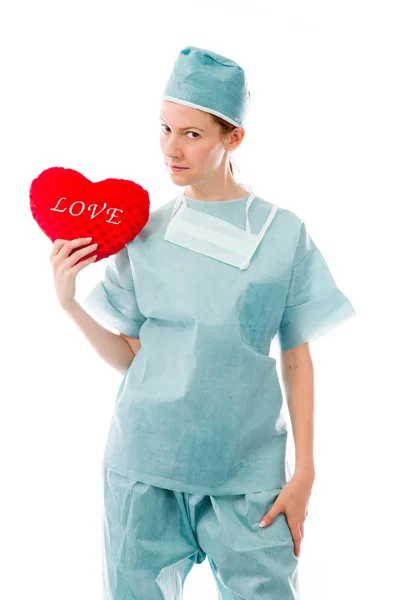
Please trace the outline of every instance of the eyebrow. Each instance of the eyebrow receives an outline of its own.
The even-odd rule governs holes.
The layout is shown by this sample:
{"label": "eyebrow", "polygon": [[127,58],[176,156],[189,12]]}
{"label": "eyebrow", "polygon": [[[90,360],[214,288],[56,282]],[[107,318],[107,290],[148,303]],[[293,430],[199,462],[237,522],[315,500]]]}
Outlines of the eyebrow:
{"label": "eyebrow", "polygon": [[[203,132],[205,132],[206,131],[198,127],[194,126],[193,126],[191,127],[180,128],[180,131],[184,131],[190,129],[197,129]],[[165,122],[166,123],[164,119],[160,116],[159,115],[159,119]]]}

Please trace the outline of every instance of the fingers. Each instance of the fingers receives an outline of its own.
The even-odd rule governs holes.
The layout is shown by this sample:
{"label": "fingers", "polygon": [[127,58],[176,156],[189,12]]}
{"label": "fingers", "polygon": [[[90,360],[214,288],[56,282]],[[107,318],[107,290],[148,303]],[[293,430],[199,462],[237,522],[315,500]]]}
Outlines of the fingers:
{"label": "fingers", "polygon": [[295,539],[294,540],[294,554],[298,557],[300,556],[301,542],[301,540]]}
{"label": "fingers", "polygon": [[271,508],[262,519],[259,524],[260,527],[263,527],[268,526],[283,509],[279,502],[275,502]]}
{"label": "fingers", "polygon": [[52,251],[50,255],[50,261],[52,261],[52,259],[59,251],[63,244],[66,240],[60,239],[56,239],[53,245]]}
{"label": "fingers", "polygon": [[75,276],[78,272],[79,272],[86,266],[91,263],[93,263],[96,259],[97,255],[93,255],[87,259],[78,263],[79,264],[74,265],[73,269],[70,270],[74,273]]}
{"label": "fingers", "polygon": [[[300,554],[301,543],[304,536],[304,523],[288,519],[285,512],[286,519],[291,532],[294,544],[294,552],[296,556],[299,556]],[[282,507],[277,501],[271,508],[263,517],[259,524],[260,527],[265,527],[271,524],[271,523],[279,513],[284,512],[284,507]]]}
{"label": "fingers", "polygon": [[301,543],[304,536],[303,523],[301,522],[294,522],[288,519],[287,520],[291,532],[294,544],[294,552],[296,556],[300,556]]}
{"label": "fingers", "polygon": [[73,252],[67,259],[66,257],[65,263],[67,268],[74,266],[80,258],[92,252],[97,248],[98,244],[94,243],[81,249],[78,251]]}
{"label": "fingers", "polygon": [[56,257],[59,258],[59,257],[63,258],[69,255],[70,252],[75,248],[81,246],[90,242],[92,238],[77,238],[72,240],[58,239],[54,242],[52,251],[50,255],[50,262],[53,262]]}

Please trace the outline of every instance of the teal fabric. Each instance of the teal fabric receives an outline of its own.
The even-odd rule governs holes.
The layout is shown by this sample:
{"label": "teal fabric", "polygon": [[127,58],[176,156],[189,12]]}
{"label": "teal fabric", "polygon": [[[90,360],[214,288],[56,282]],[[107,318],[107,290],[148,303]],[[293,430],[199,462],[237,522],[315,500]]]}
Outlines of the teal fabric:
{"label": "teal fabric", "polygon": [[243,127],[248,113],[250,102],[250,96],[244,71],[235,61],[215,52],[193,46],[186,46],[179,54],[175,61],[172,71],[164,88],[163,99],[181,103],[222,117],[236,126]]}
{"label": "teal fabric", "polygon": [[[104,276],[89,293],[83,303],[99,322],[127,335],[140,338],[141,346],[119,385],[104,456],[104,465],[120,474],[154,485],[178,491],[202,494],[237,494],[279,488],[291,478],[290,469],[286,459],[287,424],[281,411],[283,398],[274,357],[270,356],[271,341],[276,337],[283,351],[319,337],[356,313],[352,304],[337,286],[327,264],[309,234],[302,219],[290,210],[280,208],[252,258],[250,266],[244,270],[164,240],[164,234],[172,213],[174,199],[151,212],[148,222],[136,238],[107,260]],[[187,197],[188,206],[226,220],[244,229],[247,196],[225,201],[202,201]],[[249,209],[249,220],[253,233],[259,233],[273,205],[256,195]]]}
{"label": "teal fabric", "polygon": [[298,558],[294,552],[294,543],[285,513],[279,513],[268,527],[260,528],[259,522],[278,497],[281,488],[238,495],[212,496],[173,491],[134,480],[104,468],[103,477],[104,508],[103,513],[103,566],[104,600],[182,600],[185,580],[194,565],[202,563],[207,557],[220,600],[299,600]]}

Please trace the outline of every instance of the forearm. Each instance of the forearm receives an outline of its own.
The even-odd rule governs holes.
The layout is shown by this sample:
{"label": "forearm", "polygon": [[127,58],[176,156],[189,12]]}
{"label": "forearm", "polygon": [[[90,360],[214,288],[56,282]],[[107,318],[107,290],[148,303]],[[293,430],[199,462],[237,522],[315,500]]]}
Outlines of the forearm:
{"label": "forearm", "polygon": [[286,394],[291,421],[295,447],[295,472],[304,474],[313,478],[315,473],[313,447],[314,435],[314,374],[313,365],[307,345],[293,349],[293,352],[288,351],[284,363],[283,371]]}
{"label": "forearm", "polygon": [[85,311],[81,305],[74,299],[69,306],[63,309],[77,325],[101,358],[123,375],[125,374],[135,356],[131,348],[127,342],[122,336],[115,334],[103,327]]}

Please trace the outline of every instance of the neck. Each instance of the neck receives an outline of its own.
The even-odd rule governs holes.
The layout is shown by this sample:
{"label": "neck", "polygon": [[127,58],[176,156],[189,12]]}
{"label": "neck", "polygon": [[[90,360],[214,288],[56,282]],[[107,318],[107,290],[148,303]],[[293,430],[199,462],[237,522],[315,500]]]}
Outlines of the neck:
{"label": "neck", "polygon": [[219,201],[229,200],[237,198],[240,198],[249,194],[248,190],[241,186],[232,179],[231,181],[223,183],[219,185],[214,182],[211,184],[195,184],[186,186],[183,191],[183,195],[197,200],[208,201]]}

